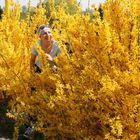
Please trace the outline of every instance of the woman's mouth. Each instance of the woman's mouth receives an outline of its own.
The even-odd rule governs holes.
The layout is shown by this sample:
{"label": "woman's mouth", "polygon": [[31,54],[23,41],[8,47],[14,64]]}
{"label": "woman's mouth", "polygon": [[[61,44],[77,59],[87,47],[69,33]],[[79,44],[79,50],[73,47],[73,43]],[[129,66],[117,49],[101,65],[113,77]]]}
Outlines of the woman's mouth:
{"label": "woman's mouth", "polygon": [[51,39],[48,37],[44,39],[49,40]]}

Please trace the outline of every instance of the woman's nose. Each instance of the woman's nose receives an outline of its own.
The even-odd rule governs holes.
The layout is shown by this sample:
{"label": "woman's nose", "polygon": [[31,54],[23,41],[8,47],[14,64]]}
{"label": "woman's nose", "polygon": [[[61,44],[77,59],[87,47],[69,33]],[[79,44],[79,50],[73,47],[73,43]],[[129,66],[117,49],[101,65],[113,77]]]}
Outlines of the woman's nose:
{"label": "woman's nose", "polygon": [[49,34],[50,33],[46,32],[46,35],[49,36]]}

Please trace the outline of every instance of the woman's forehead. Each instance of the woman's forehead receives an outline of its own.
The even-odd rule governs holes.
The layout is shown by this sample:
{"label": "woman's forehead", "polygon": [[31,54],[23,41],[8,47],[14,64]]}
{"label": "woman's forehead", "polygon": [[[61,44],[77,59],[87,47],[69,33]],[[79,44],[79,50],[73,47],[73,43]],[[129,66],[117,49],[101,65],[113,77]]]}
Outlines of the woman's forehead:
{"label": "woman's forehead", "polygon": [[45,32],[51,31],[50,28],[45,27],[43,30]]}

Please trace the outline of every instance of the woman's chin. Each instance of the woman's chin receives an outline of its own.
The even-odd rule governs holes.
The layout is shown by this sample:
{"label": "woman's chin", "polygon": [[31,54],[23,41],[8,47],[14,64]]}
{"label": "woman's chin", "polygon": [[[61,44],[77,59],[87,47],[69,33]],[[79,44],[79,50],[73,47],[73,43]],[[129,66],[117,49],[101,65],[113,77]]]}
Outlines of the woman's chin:
{"label": "woman's chin", "polygon": [[45,41],[50,42],[52,40],[49,39],[45,39]]}

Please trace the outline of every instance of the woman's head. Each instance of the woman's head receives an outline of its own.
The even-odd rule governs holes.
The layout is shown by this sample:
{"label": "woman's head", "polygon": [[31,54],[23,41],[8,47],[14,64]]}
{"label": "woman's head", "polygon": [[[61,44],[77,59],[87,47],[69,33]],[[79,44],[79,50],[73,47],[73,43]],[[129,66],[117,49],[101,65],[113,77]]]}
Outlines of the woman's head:
{"label": "woman's head", "polygon": [[52,35],[50,27],[47,25],[41,25],[38,29],[38,35],[40,36],[41,40],[47,41],[51,41],[52,37]]}

